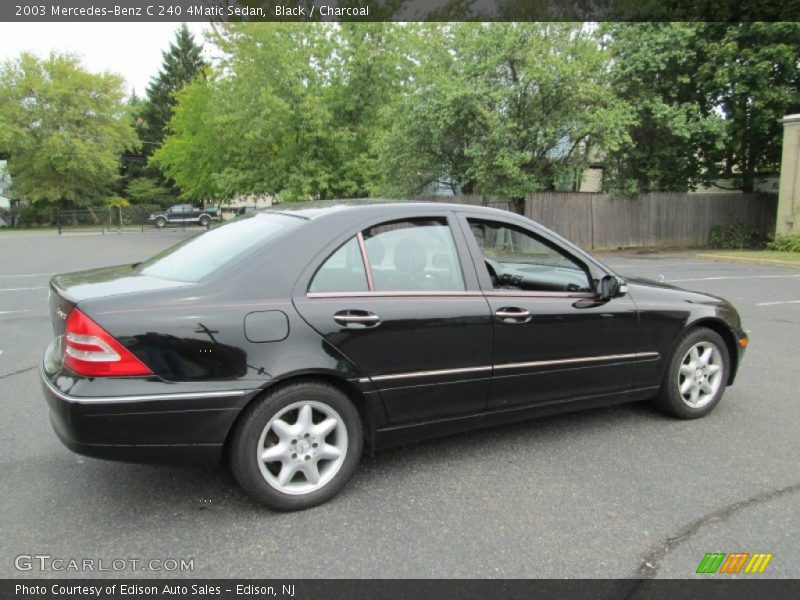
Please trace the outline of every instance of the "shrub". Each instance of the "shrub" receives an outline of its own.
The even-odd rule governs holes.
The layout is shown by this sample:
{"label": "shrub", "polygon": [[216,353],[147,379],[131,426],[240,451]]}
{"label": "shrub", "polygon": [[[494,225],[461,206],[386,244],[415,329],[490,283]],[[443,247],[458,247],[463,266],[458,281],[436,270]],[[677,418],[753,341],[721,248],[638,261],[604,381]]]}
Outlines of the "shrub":
{"label": "shrub", "polygon": [[723,224],[718,224],[713,227],[710,232],[708,245],[710,248],[721,249],[763,248],[768,240],[767,234],[762,231],[755,229],[748,231],[742,221],[737,219]]}
{"label": "shrub", "polygon": [[773,241],[767,244],[767,249],[772,250],[779,251],[800,252],[800,235],[789,235],[779,236]]}
{"label": "shrub", "polygon": [[52,213],[53,212],[49,206],[42,206],[34,204],[28,204],[21,207],[18,214],[18,224],[25,227],[37,227],[43,225],[48,225],[53,222]]}

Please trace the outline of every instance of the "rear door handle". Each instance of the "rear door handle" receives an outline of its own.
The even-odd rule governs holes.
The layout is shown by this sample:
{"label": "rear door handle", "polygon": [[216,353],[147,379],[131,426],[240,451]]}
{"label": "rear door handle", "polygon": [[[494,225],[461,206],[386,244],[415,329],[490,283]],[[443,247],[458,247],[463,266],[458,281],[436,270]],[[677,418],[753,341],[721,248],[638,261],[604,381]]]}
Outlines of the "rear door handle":
{"label": "rear door handle", "polygon": [[357,328],[372,327],[378,325],[381,321],[379,316],[368,311],[360,310],[343,310],[334,314],[333,319],[338,323],[347,327]]}
{"label": "rear door handle", "polygon": [[532,319],[532,315],[528,310],[517,307],[502,307],[495,312],[495,315],[500,321],[508,323],[524,323],[528,322]]}

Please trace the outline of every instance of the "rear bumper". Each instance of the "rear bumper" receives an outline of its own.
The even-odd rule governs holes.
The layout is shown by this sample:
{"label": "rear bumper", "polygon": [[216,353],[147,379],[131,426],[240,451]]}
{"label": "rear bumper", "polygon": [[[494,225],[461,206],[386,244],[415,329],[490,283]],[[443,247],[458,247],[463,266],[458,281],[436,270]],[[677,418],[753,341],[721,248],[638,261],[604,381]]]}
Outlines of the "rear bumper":
{"label": "rear bumper", "polygon": [[[64,390],[74,386],[75,376],[65,372],[48,372],[45,360],[40,370],[42,389],[50,410],[50,418],[54,431],[65,446],[76,453],[97,458],[133,462],[157,462],[203,464],[215,464],[219,462],[227,435],[241,410],[258,390],[240,390],[146,394],[111,396],[72,395]],[[92,380],[81,380],[81,391],[85,391]],[[127,390],[131,388],[131,379],[125,381]],[[148,381],[141,381],[142,387],[147,387]]]}

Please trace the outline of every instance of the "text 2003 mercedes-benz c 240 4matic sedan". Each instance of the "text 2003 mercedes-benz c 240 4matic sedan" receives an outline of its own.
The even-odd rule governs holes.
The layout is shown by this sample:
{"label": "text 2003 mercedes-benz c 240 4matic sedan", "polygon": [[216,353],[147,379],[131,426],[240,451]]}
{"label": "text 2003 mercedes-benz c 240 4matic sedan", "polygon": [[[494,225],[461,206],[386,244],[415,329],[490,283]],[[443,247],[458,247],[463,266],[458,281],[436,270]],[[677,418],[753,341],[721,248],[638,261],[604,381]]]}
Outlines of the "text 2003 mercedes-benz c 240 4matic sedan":
{"label": "text 2003 mercedes-benz c 240 4matic sedan", "polygon": [[44,352],[41,375],[55,433],[73,451],[95,457],[135,461],[228,461],[237,480],[255,498],[277,509],[299,509],[321,503],[337,493],[353,473],[363,451],[542,414],[635,400],[651,400],[662,410],[681,419],[709,414],[733,380],[748,340],[736,311],[726,300],[642,279],[625,279],[561,237],[522,217],[496,209],[442,204],[400,203],[258,212],[240,218],[173,247],[143,263],[58,275],[50,283],[50,303],[56,338]]}

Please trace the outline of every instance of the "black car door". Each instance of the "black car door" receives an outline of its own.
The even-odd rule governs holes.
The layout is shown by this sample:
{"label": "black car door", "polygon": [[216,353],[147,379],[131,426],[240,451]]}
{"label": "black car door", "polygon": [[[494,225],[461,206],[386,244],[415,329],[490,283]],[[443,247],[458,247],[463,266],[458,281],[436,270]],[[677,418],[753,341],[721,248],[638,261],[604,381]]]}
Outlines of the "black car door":
{"label": "black car door", "polygon": [[295,292],[294,305],[305,320],[356,365],[381,393],[390,423],[405,423],[480,411],[486,408],[491,372],[492,320],[487,302],[480,289],[460,228],[453,229],[454,215],[443,214],[381,222],[353,234],[322,261],[305,289]]}
{"label": "black car door", "polygon": [[514,221],[463,214],[460,219],[493,315],[494,332],[493,377],[488,406],[492,408],[554,402],[606,394],[622,393],[630,389],[637,363],[652,358],[639,351],[637,338],[638,316],[633,300],[626,296],[600,302],[595,295],[596,277],[588,265],[555,241]]}

